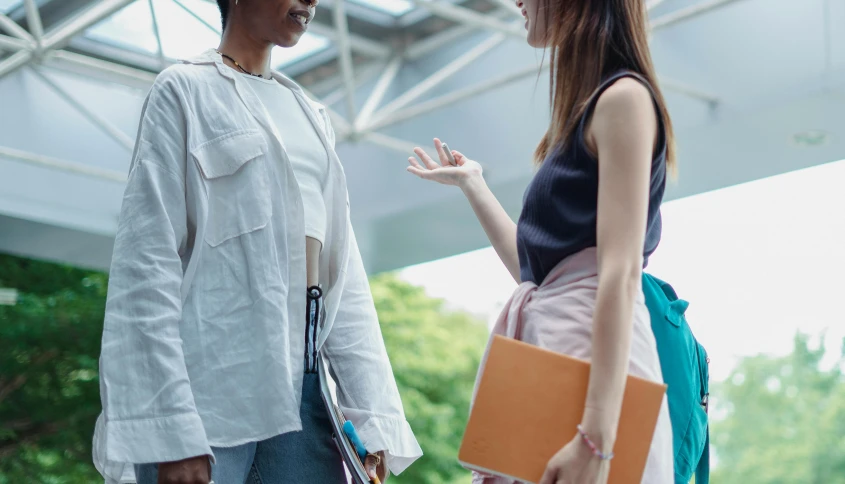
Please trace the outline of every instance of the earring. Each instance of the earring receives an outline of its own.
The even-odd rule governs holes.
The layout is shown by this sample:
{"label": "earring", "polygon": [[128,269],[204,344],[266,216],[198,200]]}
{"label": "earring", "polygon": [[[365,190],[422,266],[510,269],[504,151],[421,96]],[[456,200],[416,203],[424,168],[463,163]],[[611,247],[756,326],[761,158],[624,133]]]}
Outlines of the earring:
{"label": "earring", "polygon": [[235,0],[235,4],[238,5],[238,1],[240,0]]}

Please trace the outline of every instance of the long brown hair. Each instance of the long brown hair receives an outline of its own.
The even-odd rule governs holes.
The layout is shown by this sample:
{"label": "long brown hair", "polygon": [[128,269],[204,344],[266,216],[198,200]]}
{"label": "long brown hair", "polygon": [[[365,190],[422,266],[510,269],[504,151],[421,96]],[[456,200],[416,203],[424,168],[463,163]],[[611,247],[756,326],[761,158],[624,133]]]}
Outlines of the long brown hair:
{"label": "long brown hair", "polygon": [[552,149],[567,145],[572,141],[588,103],[605,77],[619,70],[629,70],[642,76],[653,88],[656,104],[663,122],[665,139],[667,144],[667,168],[670,173],[675,172],[675,152],[673,130],[664,99],[658,85],[648,45],[647,14],[643,0],[541,0],[539,9],[545,9],[551,62],[550,67],[550,95],[552,108],[550,128],[535,151],[535,162],[540,165]]}

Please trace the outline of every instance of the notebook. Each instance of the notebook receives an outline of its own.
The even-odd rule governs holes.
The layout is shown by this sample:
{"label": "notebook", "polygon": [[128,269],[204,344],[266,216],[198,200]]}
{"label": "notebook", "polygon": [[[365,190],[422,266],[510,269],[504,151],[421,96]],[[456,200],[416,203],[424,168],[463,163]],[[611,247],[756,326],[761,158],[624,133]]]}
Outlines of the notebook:
{"label": "notebook", "polygon": [[[538,483],[550,458],[575,436],[584,410],[590,370],[590,363],[507,338],[494,336],[459,453],[459,461],[467,468],[524,482]],[[665,392],[667,386],[628,375],[608,484],[640,484]]]}
{"label": "notebook", "polygon": [[339,407],[335,402],[328,383],[329,375],[321,354],[318,358],[318,370],[321,383],[321,394],[329,416],[333,430],[333,437],[346,467],[348,473],[351,480],[350,484],[370,484],[371,481],[353,445],[346,436],[343,430],[343,424],[347,421]]}

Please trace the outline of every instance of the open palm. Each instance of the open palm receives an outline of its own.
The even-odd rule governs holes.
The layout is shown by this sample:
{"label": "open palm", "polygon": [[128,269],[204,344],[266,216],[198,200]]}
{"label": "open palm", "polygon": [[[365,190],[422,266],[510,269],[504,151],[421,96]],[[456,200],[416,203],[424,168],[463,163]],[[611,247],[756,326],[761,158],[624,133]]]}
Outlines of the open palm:
{"label": "open palm", "polygon": [[451,164],[441,141],[435,137],[434,144],[440,159],[439,163],[435,161],[421,148],[415,148],[414,152],[421,161],[422,165],[414,157],[410,157],[408,171],[423,179],[437,182],[446,185],[461,186],[475,176],[481,176],[483,167],[477,162],[469,159],[459,152],[452,150],[456,165]]}

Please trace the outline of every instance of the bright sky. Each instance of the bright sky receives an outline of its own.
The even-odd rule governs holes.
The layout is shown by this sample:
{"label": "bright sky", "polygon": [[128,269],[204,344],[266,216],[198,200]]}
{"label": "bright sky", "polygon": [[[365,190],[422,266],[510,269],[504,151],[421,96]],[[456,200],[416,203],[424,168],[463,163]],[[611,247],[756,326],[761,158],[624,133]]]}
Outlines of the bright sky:
{"label": "bright sky", "polygon": [[[711,378],[716,381],[726,378],[739,357],[762,353],[785,354],[790,352],[796,330],[818,336],[826,331],[830,362],[839,355],[845,333],[845,311],[841,308],[845,295],[845,164],[845,160],[665,203],[662,210],[664,221],[662,243],[650,260],[648,271],[673,285],[681,298],[690,301],[687,318],[696,336],[708,350],[711,358]],[[492,249],[488,248],[450,258],[407,268],[400,273],[407,281],[424,286],[430,295],[445,299],[452,306],[470,311],[492,321],[516,285]]]}

